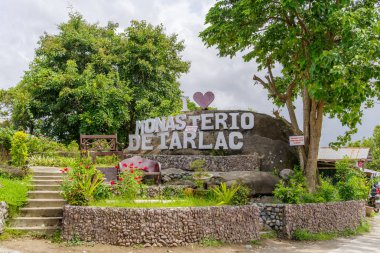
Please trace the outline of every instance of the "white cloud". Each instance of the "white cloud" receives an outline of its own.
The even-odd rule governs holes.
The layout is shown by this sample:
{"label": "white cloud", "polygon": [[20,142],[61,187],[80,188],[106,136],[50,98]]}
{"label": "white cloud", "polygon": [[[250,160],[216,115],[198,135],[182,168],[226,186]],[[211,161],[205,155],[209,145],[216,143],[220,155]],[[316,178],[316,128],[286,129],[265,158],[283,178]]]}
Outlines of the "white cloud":
{"label": "white cloud", "polygon": [[[217,97],[212,105],[222,109],[244,109],[251,108],[259,112],[271,114],[274,107],[271,102],[267,100],[267,92],[257,85],[253,86],[252,77],[257,71],[255,62],[245,63],[239,56],[232,59],[226,58],[219,58],[215,49],[205,47],[198,35],[204,28],[204,17],[215,1],[211,0],[112,0],[70,0],[66,1],[58,0],[9,0],[1,2],[0,15],[0,38],[0,87],[5,88],[17,85],[34,55],[34,49],[38,47],[38,39],[44,32],[56,33],[58,24],[66,21],[71,7],[82,14],[86,20],[104,25],[109,21],[119,23],[121,29],[127,27],[132,19],[145,20],[155,25],[162,23],[166,28],[167,33],[177,33],[180,39],[185,41],[186,48],[183,54],[184,59],[191,61],[191,67],[190,72],[181,78],[181,87],[186,95],[190,97],[196,91],[213,91]],[[380,104],[375,109],[367,110],[363,119],[363,123],[356,137],[360,138],[371,135],[374,126],[380,123],[376,110],[380,109]],[[343,129],[339,125],[337,121],[326,119],[322,144],[326,145],[338,135],[343,133]]]}

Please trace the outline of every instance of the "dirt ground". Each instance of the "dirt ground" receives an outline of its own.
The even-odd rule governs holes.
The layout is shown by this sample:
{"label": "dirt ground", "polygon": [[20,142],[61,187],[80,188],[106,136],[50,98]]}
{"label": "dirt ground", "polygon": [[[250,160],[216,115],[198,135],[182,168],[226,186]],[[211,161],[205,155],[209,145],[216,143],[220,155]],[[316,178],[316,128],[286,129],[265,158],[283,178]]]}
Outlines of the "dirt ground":
{"label": "dirt ground", "polygon": [[[265,240],[259,245],[228,245],[220,247],[204,247],[197,245],[191,245],[184,247],[168,248],[164,247],[160,248],[150,248],[128,247],[114,246],[110,245],[92,244],[87,243],[77,246],[69,246],[66,244],[56,244],[46,240],[34,239],[25,239],[19,238],[0,242],[0,253],[84,253],[188,253],[192,252],[203,253],[232,253],[247,252],[268,253],[313,252],[317,253],[321,252],[325,252],[336,247],[336,242],[334,241],[333,245],[326,245],[326,242],[310,243],[300,243],[287,241],[273,240]],[[331,244],[332,242],[327,243]]]}

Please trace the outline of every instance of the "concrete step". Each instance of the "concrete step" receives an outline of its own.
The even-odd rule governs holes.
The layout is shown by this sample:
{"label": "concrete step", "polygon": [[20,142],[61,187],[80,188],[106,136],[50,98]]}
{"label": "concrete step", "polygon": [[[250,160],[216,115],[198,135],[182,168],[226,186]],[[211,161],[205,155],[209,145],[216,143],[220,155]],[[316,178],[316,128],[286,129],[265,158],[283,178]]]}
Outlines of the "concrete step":
{"label": "concrete step", "polygon": [[62,180],[36,180],[32,179],[31,182],[32,185],[53,185],[57,184],[59,185],[64,181]]}
{"label": "concrete step", "polygon": [[59,176],[33,176],[32,179],[35,180],[62,180],[62,176],[58,175]]}
{"label": "concrete step", "polygon": [[62,229],[61,228],[57,226],[53,226],[41,227],[38,226],[34,227],[13,227],[7,228],[13,230],[22,231],[28,233],[30,232],[34,234],[41,234],[50,235],[57,231],[58,230]]}
{"label": "concrete step", "polygon": [[28,198],[31,199],[58,199],[62,198],[61,194],[61,191],[29,191],[28,194]]}
{"label": "concrete step", "polygon": [[29,199],[27,204],[26,207],[63,207],[65,203],[65,200],[60,198],[56,199]]}
{"label": "concrete step", "polygon": [[62,217],[63,215],[63,208],[61,207],[23,207],[25,208],[20,208],[20,217]]}
{"label": "concrete step", "polygon": [[62,173],[56,172],[33,172],[33,176],[62,176]]}
{"label": "concrete step", "polygon": [[10,221],[11,228],[14,227],[56,227],[61,225],[62,221],[62,217],[16,217]]}
{"label": "concrete step", "polygon": [[32,186],[28,186],[32,189],[30,190],[37,191],[44,191],[42,190],[51,191],[59,191],[60,189],[60,185],[30,185]]}

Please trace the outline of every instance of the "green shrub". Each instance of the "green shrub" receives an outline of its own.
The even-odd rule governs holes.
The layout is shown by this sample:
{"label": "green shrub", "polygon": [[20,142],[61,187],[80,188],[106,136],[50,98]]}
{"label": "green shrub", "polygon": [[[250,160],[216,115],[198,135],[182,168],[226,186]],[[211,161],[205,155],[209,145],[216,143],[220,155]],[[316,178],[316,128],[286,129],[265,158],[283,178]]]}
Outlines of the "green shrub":
{"label": "green shrub", "polygon": [[10,166],[5,166],[0,167],[0,177],[4,178],[15,179],[22,179],[26,177],[27,176],[29,171],[28,168],[23,168],[21,169]]}
{"label": "green shrub", "polygon": [[11,147],[12,138],[15,132],[16,131],[9,127],[0,127],[0,146],[4,148],[6,151],[10,151]]}
{"label": "green shrub", "polygon": [[117,155],[113,155],[111,156],[97,156],[96,159],[96,164],[107,165],[109,165],[114,166],[114,165],[119,163],[120,159]]}
{"label": "green shrub", "polygon": [[306,182],[305,178],[302,173],[299,169],[295,168],[294,171],[294,175],[292,175],[289,179],[287,183],[283,180],[282,180],[277,184],[273,193],[275,197],[284,203],[296,204],[303,203],[305,202],[304,198],[307,197],[311,198],[310,197],[312,196],[308,196],[308,194],[306,186]]}
{"label": "green shrub", "polygon": [[336,163],[337,175],[337,187],[339,191],[339,194],[342,199],[347,201],[350,200],[358,200],[367,199],[369,191],[369,186],[366,180],[365,174],[355,168],[349,160],[345,159]]}
{"label": "green shrub", "polygon": [[27,134],[21,131],[19,131],[14,134],[12,138],[10,155],[11,155],[12,164],[20,168],[24,167],[26,164],[28,153],[27,144],[26,146],[27,138]]}
{"label": "green shrub", "polygon": [[240,185],[240,186],[232,198],[231,203],[234,205],[245,205],[249,203],[250,188],[244,185]]}
{"label": "green shrub", "polygon": [[162,197],[166,199],[179,198],[181,198],[185,196],[185,194],[183,188],[170,186],[164,186],[164,188],[162,190]]}
{"label": "green shrub", "polygon": [[90,201],[94,201],[95,197],[99,197],[99,195],[95,195],[101,191],[97,188],[100,188],[104,180],[104,175],[92,165],[83,165],[82,163],[75,165],[70,169],[66,168],[60,170],[65,174],[63,183],[62,184],[62,194],[64,198],[69,204],[74,205],[88,205]]}
{"label": "green shrub", "polygon": [[308,192],[306,185],[306,179],[302,172],[297,168],[294,169],[294,174],[289,178],[288,182],[282,180],[277,184],[273,193],[275,197],[284,203],[296,204],[305,203],[318,203],[336,201],[340,201],[340,195],[338,189],[332,183],[330,179],[320,178],[320,184],[314,194]]}
{"label": "green shrub", "polygon": [[61,143],[55,141],[43,136],[38,136],[30,135],[27,142],[28,149],[29,153],[33,154],[40,153],[44,153],[45,157],[46,156],[56,155],[59,152],[66,152],[68,151],[65,145]]}
{"label": "green shrub", "polygon": [[102,184],[94,190],[94,195],[93,193],[94,200],[99,200],[106,199],[112,196],[112,192],[109,185]]}
{"label": "green shrub", "polygon": [[198,170],[203,170],[206,165],[206,161],[203,159],[196,159],[198,160],[194,160],[192,163],[191,161],[190,168],[190,169],[195,171]]}
{"label": "green shrub", "polygon": [[224,182],[219,185],[221,186],[217,186],[213,188],[212,189],[213,194],[214,192],[215,197],[218,202],[218,205],[228,205],[232,204],[232,201],[234,196],[241,186],[236,184],[236,182],[232,183],[233,184],[229,187],[226,186],[228,185]]}
{"label": "green shrub", "polygon": [[77,142],[73,140],[74,141],[71,141],[69,145],[67,147],[67,152],[75,154],[79,154],[80,152],[80,148]]}
{"label": "green shrub", "polygon": [[332,184],[331,179],[326,179],[322,178],[320,179],[321,183],[317,190],[316,194],[315,194],[317,201],[313,201],[316,202],[328,202],[339,201],[340,199],[340,195],[338,189]]}
{"label": "green shrub", "polygon": [[31,166],[43,166],[64,167],[69,167],[73,166],[78,163],[81,162],[84,164],[89,164],[91,163],[91,159],[87,157],[81,157],[75,158],[71,157],[55,156],[48,156],[45,154],[43,155],[37,154],[29,157],[28,161]]}

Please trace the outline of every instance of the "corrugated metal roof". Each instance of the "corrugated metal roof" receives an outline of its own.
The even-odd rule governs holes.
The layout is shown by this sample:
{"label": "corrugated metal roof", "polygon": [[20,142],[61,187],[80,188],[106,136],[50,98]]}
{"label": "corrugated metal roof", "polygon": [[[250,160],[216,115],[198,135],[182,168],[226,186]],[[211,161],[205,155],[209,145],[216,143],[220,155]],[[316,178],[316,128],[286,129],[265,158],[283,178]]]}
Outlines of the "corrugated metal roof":
{"label": "corrugated metal roof", "polygon": [[361,147],[355,148],[347,147],[343,148],[339,148],[338,151],[328,147],[322,147],[319,149],[318,160],[321,161],[332,161],[341,160],[347,158],[351,160],[367,160],[368,158],[370,149]]}

